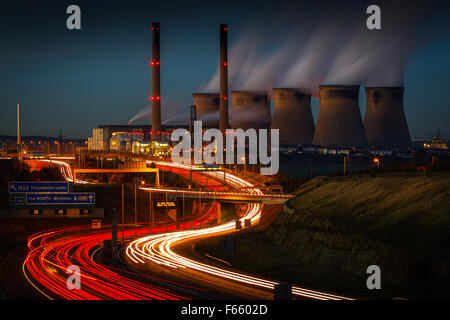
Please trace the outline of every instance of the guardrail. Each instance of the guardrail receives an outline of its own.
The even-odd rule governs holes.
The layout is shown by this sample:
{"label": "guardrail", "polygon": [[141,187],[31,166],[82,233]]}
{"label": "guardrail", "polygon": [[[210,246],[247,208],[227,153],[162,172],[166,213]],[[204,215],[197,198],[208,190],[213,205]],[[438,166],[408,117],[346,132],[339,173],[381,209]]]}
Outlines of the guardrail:
{"label": "guardrail", "polygon": [[171,194],[175,194],[179,196],[190,197],[201,197],[202,199],[225,200],[250,201],[286,201],[294,196],[290,194],[282,194],[278,193],[274,194],[270,194],[264,193],[265,194],[243,192],[229,191],[204,191],[188,189],[160,188],[156,188],[142,187],[139,189],[151,192],[159,192]]}

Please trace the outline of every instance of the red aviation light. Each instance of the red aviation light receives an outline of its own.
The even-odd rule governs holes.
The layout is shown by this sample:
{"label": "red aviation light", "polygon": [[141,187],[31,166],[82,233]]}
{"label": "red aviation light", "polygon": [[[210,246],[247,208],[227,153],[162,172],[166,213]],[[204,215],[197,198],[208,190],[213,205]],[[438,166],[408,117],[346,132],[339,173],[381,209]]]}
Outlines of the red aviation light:
{"label": "red aviation light", "polygon": [[150,69],[153,65],[153,61],[149,59],[146,59],[146,64]]}
{"label": "red aviation light", "polygon": [[151,31],[155,30],[154,29],[154,27],[151,27]]}
{"label": "red aviation light", "polygon": [[224,27],[224,30],[227,31],[229,29],[226,27]]}

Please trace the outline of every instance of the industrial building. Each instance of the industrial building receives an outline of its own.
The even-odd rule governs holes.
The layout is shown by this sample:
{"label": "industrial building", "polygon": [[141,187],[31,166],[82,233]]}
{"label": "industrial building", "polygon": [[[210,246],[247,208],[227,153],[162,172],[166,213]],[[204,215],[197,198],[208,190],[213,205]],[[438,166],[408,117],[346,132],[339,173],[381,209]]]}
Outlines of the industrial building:
{"label": "industrial building", "polygon": [[359,106],[359,86],[337,85],[320,85],[320,107],[318,119],[312,144],[326,146],[332,146],[344,148],[367,148],[367,142],[360,111]]}
{"label": "industrial building", "polygon": [[311,95],[304,93],[298,89],[288,88],[274,88],[273,91],[274,111],[271,123],[271,129],[279,129],[280,139],[280,145],[292,145],[296,146],[300,144],[305,145],[310,145],[313,139],[315,127],[311,109]]}
{"label": "industrial building", "polygon": [[[274,110],[272,118],[268,91],[231,91],[231,117],[228,113],[228,25],[220,24],[220,60],[219,71],[220,85],[219,92],[211,93],[192,93],[193,103],[190,107],[190,125],[195,120],[202,120],[204,128],[218,128],[224,132],[227,128],[242,129],[280,129],[280,144],[286,148],[296,148],[300,145],[305,146],[311,145],[339,149],[363,149],[369,146],[378,149],[407,149],[411,143],[403,105],[403,87],[366,87],[367,106],[363,124],[359,107],[359,85],[320,85],[320,109],[317,123],[314,124],[311,108],[311,95],[295,88],[273,88]],[[157,150],[156,143],[164,143],[170,140],[171,131],[180,127],[162,126],[161,119],[160,52],[160,23],[153,23],[151,28],[152,32],[152,94],[150,98],[152,105],[152,126],[122,125],[102,125],[93,130],[93,135],[88,140],[88,150],[107,151],[138,152],[142,150]]]}
{"label": "industrial building", "polygon": [[259,129],[266,129],[270,128],[271,113],[270,112],[270,105],[268,99],[268,95],[267,91],[231,91],[232,101],[231,126],[236,129],[239,128],[246,130],[250,128]]}
{"label": "industrial building", "polygon": [[220,93],[193,93],[193,103],[195,106],[196,120],[201,120],[204,127],[219,128],[219,123],[220,101]]}
{"label": "industrial building", "polygon": [[407,123],[403,106],[403,99],[404,87],[365,87],[366,97],[366,110],[364,120],[365,131],[369,146],[379,149],[381,148],[388,149],[396,149],[403,150],[408,149],[411,145],[411,141]]}
{"label": "industrial building", "polygon": [[180,128],[188,129],[188,126],[163,126],[159,134],[160,139],[156,140],[152,140],[153,129],[149,125],[100,125],[99,127],[93,129],[93,136],[88,139],[88,149],[94,151],[109,151],[130,152],[133,150],[141,150],[136,147],[136,142],[142,143],[147,142],[150,149],[152,141],[158,141],[161,143],[170,141],[170,138],[173,130]]}

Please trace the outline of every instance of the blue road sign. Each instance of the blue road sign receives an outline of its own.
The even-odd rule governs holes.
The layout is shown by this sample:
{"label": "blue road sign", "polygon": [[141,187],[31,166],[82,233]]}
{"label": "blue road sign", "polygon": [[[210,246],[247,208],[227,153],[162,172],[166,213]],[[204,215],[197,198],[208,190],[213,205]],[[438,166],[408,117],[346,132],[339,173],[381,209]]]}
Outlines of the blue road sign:
{"label": "blue road sign", "polygon": [[69,192],[69,182],[64,182],[58,181],[42,182],[9,182],[9,193],[25,193],[32,192],[37,193],[41,192],[60,193],[65,193]]}
{"label": "blue road sign", "polygon": [[13,206],[18,205],[18,206],[25,205],[25,197],[23,196],[17,196],[15,197],[9,197],[9,204]]}
{"label": "blue road sign", "polygon": [[45,194],[41,193],[26,193],[26,204],[29,205],[91,205],[95,204],[95,193],[69,193],[63,194],[49,193]]}

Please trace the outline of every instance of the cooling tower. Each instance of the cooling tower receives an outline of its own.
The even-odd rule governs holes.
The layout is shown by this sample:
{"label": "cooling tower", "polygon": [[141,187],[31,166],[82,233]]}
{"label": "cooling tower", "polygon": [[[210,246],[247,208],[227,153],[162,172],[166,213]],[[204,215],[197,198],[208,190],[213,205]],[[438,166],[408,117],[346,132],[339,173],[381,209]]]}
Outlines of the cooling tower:
{"label": "cooling tower", "polygon": [[231,91],[232,101],[232,119],[231,124],[233,128],[241,128],[245,130],[249,128],[259,129],[262,128],[268,129],[270,125],[270,107],[268,103],[268,98],[267,91]]}
{"label": "cooling tower", "polygon": [[311,96],[302,92],[298,89],[282,88],[274,88],[273,90],[274,112],[271,123],[271,129],[279,129],[280,137],[280,144],[298,145],[299,144],[311,144],[314,134],[314,123],[311,108]]}
{"label": "cooling tower", "polygon": [[204,126],[212,128],[219,128],[219,123],[220,93],[193,93],[193,103],[196,107],[196,111],[197,119],[202,121]]}
{"label": "cooling tower", "polygon": [[227,33],[228,29],[227,24],[221,24],[220,27],[220,121],[220,125],[219,129],[223,132],[229,127],[228,102],[228,60],[227,56],[228,52],[227,42]]}
{"label": "cooling tower", "polygon": [[152,23],[152,83],[152,130],[153,132],[152,139],[159,139],[161,130],[161,108],[160,85],[160,23]]}
{"label": "cooling tower", "polygon": [[350,86],[320,85],[320,110],[313,140],[313,144],[317,145],[349,148],[353,147],[358,148],[363,148],[367,147],[367,142],[363,125],[359,108],[359,86]]}
{"label": "cooling tower", "polygon": [[403,106],[403,97],[404,87],[366,87],[366,110],[364,120],[364,126],[369,146],[377,148],[386,148],[391,149],[396,148],[402,150],[407,149],[411,144],[410,136]]}

